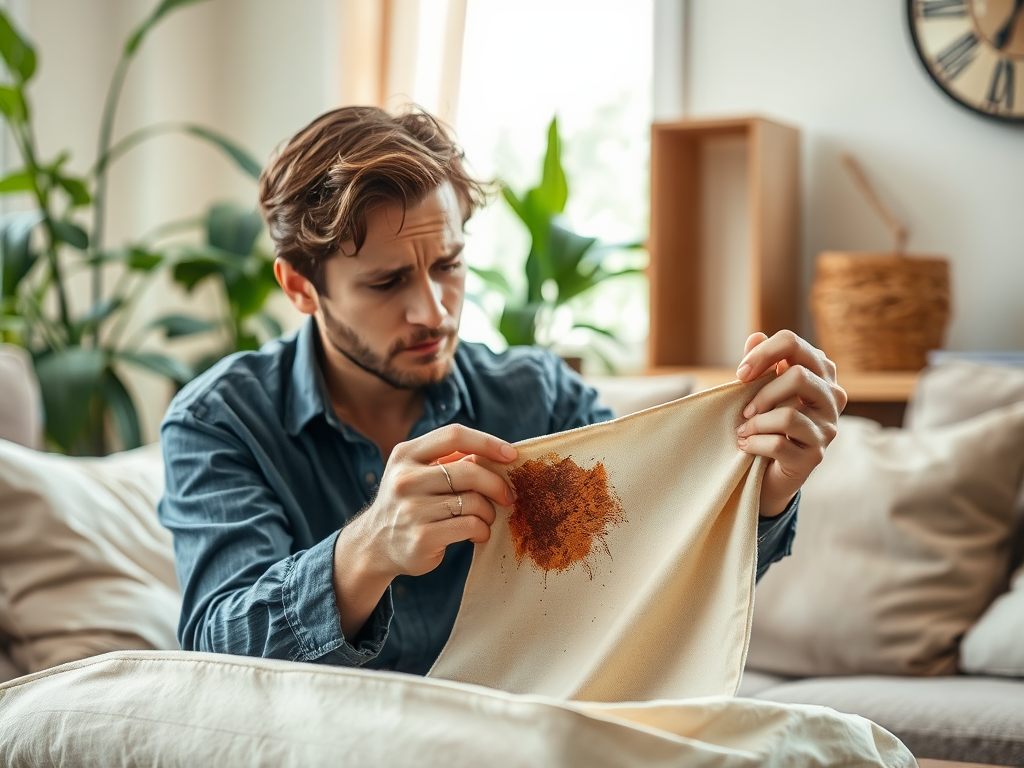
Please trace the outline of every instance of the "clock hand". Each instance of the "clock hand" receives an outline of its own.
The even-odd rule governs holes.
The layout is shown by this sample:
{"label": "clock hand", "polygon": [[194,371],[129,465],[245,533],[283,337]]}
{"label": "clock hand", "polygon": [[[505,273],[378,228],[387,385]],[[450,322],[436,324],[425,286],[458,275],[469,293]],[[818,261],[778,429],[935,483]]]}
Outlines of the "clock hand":
{"label": "clock hand", "polygon": [[993,38],[993,43],[997,49],[1002,50],[1008,41],[1012,29],[1019,13],[1024,6],[1024,0],[1015,0],[1013,11],[1008,19],[996,33]]}

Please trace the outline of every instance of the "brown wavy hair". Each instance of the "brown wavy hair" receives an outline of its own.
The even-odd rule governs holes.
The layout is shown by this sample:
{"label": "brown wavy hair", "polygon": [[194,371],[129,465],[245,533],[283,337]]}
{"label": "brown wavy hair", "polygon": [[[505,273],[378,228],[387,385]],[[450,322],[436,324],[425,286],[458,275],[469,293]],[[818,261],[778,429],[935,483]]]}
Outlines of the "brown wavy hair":
{"label": "brown wavy hair", "polygon": [[321,295],[326,295],[324,265],[348,241],[354,241],[356,255],[366,240],[366,212],[382,204],[399,202],[405,210],[446,181],[450,181],[462,205],[464,222],[488,199],[489,184],[471,178],[464,169],[462,152],[439,120],[418,108],[396,116],[375,107],[355,106],[328,111],[297,133],[271,160],[259,179],[259,205],[278,255],[309,280]]}

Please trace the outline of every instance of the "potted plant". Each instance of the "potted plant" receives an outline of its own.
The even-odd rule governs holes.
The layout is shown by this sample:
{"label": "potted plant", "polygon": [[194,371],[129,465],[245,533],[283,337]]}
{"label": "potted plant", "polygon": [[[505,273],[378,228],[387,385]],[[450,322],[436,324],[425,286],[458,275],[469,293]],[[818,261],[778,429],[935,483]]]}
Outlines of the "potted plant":
{"label": "potted plant", "polygon": [[[0,87],[0,109],[24,164],[0,180],[0,194],[19,195],[29,201],[29,208],[0,217],[0,341],[22,345],[31,352],[43,395],[47,443],[52,448],[74,454],[104,454],[114,447],[131,448],[142,443],[136,405],[124,382],[124,365],[150,370],[180,386],[213,361],[209,358],[191,365],[171,356],[141,349],[142,343],[154,332],[172,338],[220,332],[227,341],[216,357],[234,350],[255,348],[260,336],[278,335],[281,327],[261,308],[273,285],[272,256],[256,245],[263,224],[256,212],[229,205],[216,205],[205,215],[186,223],[205,232],[199,245],[184,245],[168,237],[186,228],[179,222],[164,226],[128,247],[109,248],[103,239],[110,164],[144,140],[176,130],[212,143],[249,177],[258,178],[261,166],[245,151],[223,135],[198,124],[162,124],[141,129],[113,143],[113,129],[118,101],[130,65],[148,34],[168,13],[195,0],[163,0],[127,39],[112,79],[103,111],[96,161],[87,176],[76,176],[67,170],[68,152],[46,159],[36,144],[29,88],[37,69],[37,51],[0,10],[0,50],[11,79]],[[178,313],[163,317],[127,336],[133,312],[147,284],[167,268],[186,289],[208,278],[219,280],[226,297],[224,317],[217,321]],[[84,270],[91,273],[89,306],[75,313],[69,300],[69,281]],[[113,285],[104,285],[103,269],[112,262],[122,269]],[[259,320],[262,331],[253,330],[252,320]]]}

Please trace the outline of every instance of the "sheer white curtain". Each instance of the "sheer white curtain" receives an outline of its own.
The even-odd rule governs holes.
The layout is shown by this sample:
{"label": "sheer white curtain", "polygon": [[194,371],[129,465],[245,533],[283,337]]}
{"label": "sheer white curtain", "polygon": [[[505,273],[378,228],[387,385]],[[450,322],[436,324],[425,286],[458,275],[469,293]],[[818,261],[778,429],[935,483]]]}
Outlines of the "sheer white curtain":
{"label": "sheer white curtain", "polygon": [[457,112],[467,0],[339,0],[340,53],[339,104],[371,104],[398,111],[410,103],[418,104],[447,122],[454,122]]}

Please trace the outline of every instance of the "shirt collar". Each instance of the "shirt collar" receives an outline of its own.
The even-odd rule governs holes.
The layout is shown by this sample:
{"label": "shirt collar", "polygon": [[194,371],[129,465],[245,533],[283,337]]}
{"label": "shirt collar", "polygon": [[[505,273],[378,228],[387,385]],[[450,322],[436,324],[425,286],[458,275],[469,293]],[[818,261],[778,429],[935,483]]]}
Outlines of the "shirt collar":
{"label": "shirt collar", "polygon": [[[310,317],[297,333],[295,355],[293,360],[289,388],[286,400],[286,429],[291,436],[296,436],[316,417],[322,415],[336,427],[341,427],[329,400],[326,384],[319,362],[319,339],[317,326],[314,318]],[[452,420],[462,407],[471,421],[475,419],[475,410],[460,366],[463,357],[458,350],[451,371],[445,379],[427,389],[426,396],[431,402],[435,416],[442,424]]]}

